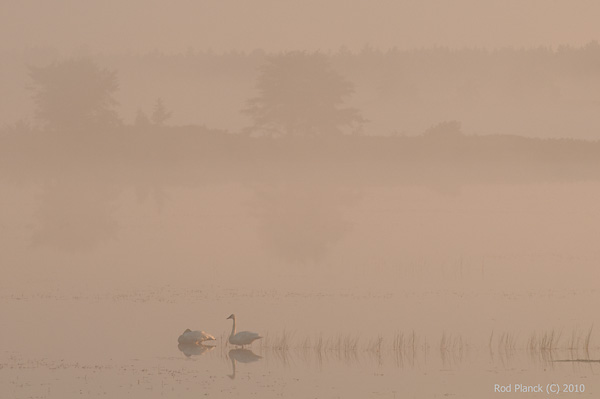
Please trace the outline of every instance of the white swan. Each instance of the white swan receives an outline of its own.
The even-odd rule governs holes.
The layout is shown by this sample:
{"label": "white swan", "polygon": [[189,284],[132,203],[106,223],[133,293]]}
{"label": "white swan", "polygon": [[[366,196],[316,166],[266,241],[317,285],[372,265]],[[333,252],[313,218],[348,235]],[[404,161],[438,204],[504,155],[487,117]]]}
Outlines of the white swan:
{"label": "white swan", "polygon": [[263,338],[258,334],[253,332],[245,331],[240,332],[236,333],[236,319],[234,314],[232,314],[226,319],[233,319],[233,325],[231,334],[229,337],[229,342],[234,345],[238,346],[242,346],[242,349],[246,345],[250,345],[254,341],[258,339]]}
{"label": "white swan", "polygon": [[178,342],[179,344],[194,345],[199,345],[205,341],[215,340],[214,336],[211,335],[203,331],[191,331],[190,329],[186,329],[180,337],[179,335]]}

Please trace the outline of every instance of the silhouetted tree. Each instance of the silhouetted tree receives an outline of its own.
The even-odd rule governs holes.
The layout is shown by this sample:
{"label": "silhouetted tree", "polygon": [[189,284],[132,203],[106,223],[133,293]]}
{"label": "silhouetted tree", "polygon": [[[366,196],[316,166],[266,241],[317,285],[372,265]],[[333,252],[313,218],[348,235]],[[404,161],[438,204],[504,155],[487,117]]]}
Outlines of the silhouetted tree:
{"label": "silhouetted tree", "polygon": [[161,98],[158,98],[155,104],[153,112],[151,118],[151,120],[154,125],[161,126],[171,117],[172,113],[169,111],[167,111]]}
{"label": "silhouetted tree", "polygon": [[437,138],[446,138],[459,137],[463,135],[461,128],[461,122],[454,120],[452,121],[448,121],[442,122],[427,129],[422,135],[426,137]]}
{"label": "silhouetted tree", "polygon": [[100,68],[90,59],[85,58],[69,60],[59,63],[55,63],[45,67],[31,67],[29,72],[34,84],[35,117],[48,129],[55,130],[85,129],[118,125],[119,121],[114,108],[117,103],[113,97],[118,88],[116,72]]}
{"label": "silhouetted tree", "polygon": [[324,55],[316,53],[310,54],[303,52],[291,52],[268,57],[268,63],[261,69],[257,85],[259,96],[250,100],[244,112],[250,115],[255,122],[250,130],[275,135],[319,135],[340,134],[345,127],[357,132],[365,121],[357,109],[341,107],[345,98],[353,94],[353,85],[332,69]]}
{"label": "silhouetted tree", "polygon": [[151,121],[147,115],[143,110],[139,109],[138,109],[134,123],[135,127],[147,127],[151,125]]}

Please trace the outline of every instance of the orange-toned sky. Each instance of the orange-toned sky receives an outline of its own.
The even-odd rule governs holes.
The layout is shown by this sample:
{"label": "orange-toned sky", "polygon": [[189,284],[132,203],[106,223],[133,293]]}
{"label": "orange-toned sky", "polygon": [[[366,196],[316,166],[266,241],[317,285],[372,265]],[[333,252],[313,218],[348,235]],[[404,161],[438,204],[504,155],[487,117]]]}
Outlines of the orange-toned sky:
{"label": "orange-toned sky", "polygon": [[296,49],[338,49],[342,44],[351,49],[360,49],[366,44],[382,48],[397,47],[401,49],[437,46],[459,47],[556,46],[563,44],[580,45],[600,38],[600,1],[506,0],[501,1],[475,0],[434,1],[428,0],[392,1],[302,0],[204,1],[108,0],[100,1],[58,0],[54,1],[8,0],[0,4],[0,50],[17,49],[33,46],[51,46],[68,53],[84,45],[92,51],[112,52],[119,51],[184,51],[189,48],[212,49],[216,51],[264,49],[269,50]]}

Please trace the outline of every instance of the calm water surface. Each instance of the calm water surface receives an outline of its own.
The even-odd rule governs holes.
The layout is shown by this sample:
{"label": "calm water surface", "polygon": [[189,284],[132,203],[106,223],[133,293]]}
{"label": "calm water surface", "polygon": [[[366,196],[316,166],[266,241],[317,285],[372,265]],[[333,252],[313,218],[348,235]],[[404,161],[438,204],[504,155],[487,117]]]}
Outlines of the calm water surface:
{"label": "calm water surface", "polygon": [[[442,397],[475,398],[494,397],[495,384],[584,384],[586,392],[565,394],[560,397],[593,397],[598,391],[600,362],[556,362],[560,360],[592,360],[600,358],[598,350],[533,350],[526,347],[532,333],[549,331],[534,326],[554,325],[561,337],[558,346],[564,346],[572,339],[583,339],[589,330],[570,328],[568,310],[598,299],[596,291],[577,295],[566,292],[532,292],[525,301],[518,293],[495,293],[470,291],[458,294],[441,290],[429,292],[318,292],[239,289],[233,290],[208,285],[203,288],[190,290],[168,287],[141,290],[92,292],[74,291],[32,292],[4,289],[0,305],[5,324],[0,342],[0,382],[2,397],[22,398],[119,397],[147,398],[160,397],[228,397],[409,398]],[[232,324],[225,318],[233,311],[237,312],[239,328],[259,332],[266,337],[245,350],[233,348],[226,341]],[[177,337],[186,328],[207,330],[218,337],[212,347],[178,347]],[[513,306],[538,308],[538,301],[565,302],[564,308],[555,307],[555,321],[544,320],[545,315],[521,312],[516,316],[498,311]],[[541,394],[523,394],[511,397],[547,397]],[[375,307],[380,310],[376,319],[368,312]],[[440,316],[453,308],[452,318]]]}

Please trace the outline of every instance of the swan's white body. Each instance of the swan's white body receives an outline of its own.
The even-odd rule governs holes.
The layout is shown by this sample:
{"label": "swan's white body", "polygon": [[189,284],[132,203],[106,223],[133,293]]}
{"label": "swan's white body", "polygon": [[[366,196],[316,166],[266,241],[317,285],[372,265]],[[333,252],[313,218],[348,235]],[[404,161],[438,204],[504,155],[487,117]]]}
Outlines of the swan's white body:
{"label": "swan's white body", "polygon": [[211,335],[203,331],[193,331],[186,329],[182,335],[178,339],[179,344],[184,344],[191,345],[189,344],[199,345],[205,341],[215,340],[214,336]]}
{"label": "swan's white body", "polygon": [[247,331],[237,332],[236,334],[236,322],[235,315],[233,314],[228,317],[228,319],[233,319],[233,324],[232,331],[229,337],[229,343],[238,346],[242,346],[242,349],[245,345],[249,345],[256,340],[262,338],[259,334],[252,332]]}

